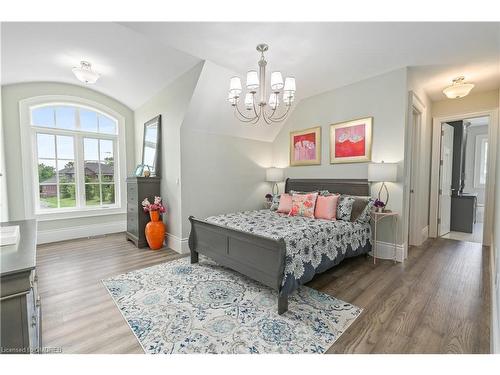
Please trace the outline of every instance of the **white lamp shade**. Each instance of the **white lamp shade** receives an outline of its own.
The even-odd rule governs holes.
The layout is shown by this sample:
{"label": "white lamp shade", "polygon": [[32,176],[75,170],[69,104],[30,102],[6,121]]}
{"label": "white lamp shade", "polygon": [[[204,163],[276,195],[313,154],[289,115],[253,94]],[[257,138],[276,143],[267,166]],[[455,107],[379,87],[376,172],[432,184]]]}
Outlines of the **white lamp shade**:
{"label": "white lamp shade", "polygon": [[241,93],[242,89],[241,82],[240,78],[235,76],[230,79],[230,87],[229,91],[237,96]]}
{"label": "white lamp shade", "polygon": [[246,93],[244,104],[245,103],[245,108],[249,109],[253,108],[254,101],[253,94],[251,93]]}
{"label": "white lamp shade", "polygon": [[269,106],[273,109],[275,109],[279,104],[279,99],[277,94],[276,93],[272,93],[270,96],[269,102]]}
{"label": "white lamp shade", "polygon": [[230,104],[233,105],[237,104],[239,102],[239,98],[235,93],[231,92],[228,93],[228,97],[227,99]]}
{"label": "white lamp shade", "polygon": [[285,91],[289,91],[294,92],[296,91],[296,87],[295,78],[293,77],[288,77],[285,79],[284,90]]}
{"label": "white lamp shade", "polygon": [[294,93],[290,91],[284,91],[283,96],[283,100],[286,105],[291,105],[293,103],[294,99]]}
{"label": "white lamp shade", "polygon": [[271,77],[271,89],[276,92],[280,91],[283,87],[284,86],[283,82],[283,78],[281,72],[277,71],[279,72],[272,72]]}
{"label": "white lamp shade", "polygon": [[283,169],[274,167],[273,167],[266,169],[266,181],[271,182],[278,182],[283,181],[284,175]]}
{"label": "white lamp shade", "polygon": [[248,90],[252,91],[256,91],[259,87],[259,79],[257,71],[253,70],[247,72],[247,77],[246,86]]}
{"label": "white lamp shade", "polygon": [[368,166],[368,180],[374,182],[397,182],[397,171],[398,163],[387,163],[381,162],[383,163],[370,163]]}

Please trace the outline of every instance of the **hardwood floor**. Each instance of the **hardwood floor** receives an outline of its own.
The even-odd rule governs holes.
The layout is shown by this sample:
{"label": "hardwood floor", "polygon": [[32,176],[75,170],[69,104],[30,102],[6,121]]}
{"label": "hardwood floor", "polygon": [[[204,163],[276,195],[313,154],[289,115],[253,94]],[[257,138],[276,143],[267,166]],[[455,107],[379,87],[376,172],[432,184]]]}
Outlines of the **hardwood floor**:
{"label": "hardwood floor", "polygon": [[[363,313],[327,352],[332,353],[488,353],[490,349],[490,324],[489,249],[473,243],[440,239],[427,242],[424,246],[410,249],[409,258],[404,265],[382,260],[373,265],[370,258],[362,257],[347,260],[337,267],[318,276],[307,285],[363,308]],[[63,353],[142,353],[142,349],[101,282],[105,278],[178,258],[178,254],[168,249],[157,251],[136,248],[124,239],[123,233],[101,237],[38,246],[38,260],[39,287],[43,308],[43,346],[48,347],[60,347]]]}

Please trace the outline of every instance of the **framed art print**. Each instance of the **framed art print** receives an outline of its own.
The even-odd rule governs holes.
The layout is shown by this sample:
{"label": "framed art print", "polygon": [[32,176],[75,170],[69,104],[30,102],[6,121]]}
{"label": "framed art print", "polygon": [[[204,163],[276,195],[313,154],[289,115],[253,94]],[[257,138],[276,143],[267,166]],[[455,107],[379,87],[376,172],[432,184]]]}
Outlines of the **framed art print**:
{"label": "framed art print", "polygon": [[295,166],[316,165],[321,164],[321,127],[316,127],[303,130],[290,132],[290,165]]}
{"label": "framed art print", "polygon": [[373,117],[364,118],[330,125],[330,163],[334,164],[339,163],[344,163],[367,162],[371,161],[372,135],[372,127]]}

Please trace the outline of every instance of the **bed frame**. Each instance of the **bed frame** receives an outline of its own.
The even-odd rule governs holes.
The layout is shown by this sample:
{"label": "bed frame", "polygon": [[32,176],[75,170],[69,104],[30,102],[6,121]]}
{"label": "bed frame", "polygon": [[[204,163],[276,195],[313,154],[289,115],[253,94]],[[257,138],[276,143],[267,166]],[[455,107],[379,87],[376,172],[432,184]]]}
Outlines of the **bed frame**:
{"label": "bed frame", "polygon": [[[278,314],[282,314],[288,310],[288,295],[280,291],[284,271],[286,247],[284,239],[276,240],[211,223],[190,216],[191,228],[189,239],[189,246],[191,253],[191,263],[198,263],[199,253],[208,256],[221,265],[230,268],[279,292],[278,303]],[[285,183],[285,193],[291,190],[300,191],[311,191],[326,190],[337,193],[364,196],[369,195],[369,185],[367,179],[287,179]]]}

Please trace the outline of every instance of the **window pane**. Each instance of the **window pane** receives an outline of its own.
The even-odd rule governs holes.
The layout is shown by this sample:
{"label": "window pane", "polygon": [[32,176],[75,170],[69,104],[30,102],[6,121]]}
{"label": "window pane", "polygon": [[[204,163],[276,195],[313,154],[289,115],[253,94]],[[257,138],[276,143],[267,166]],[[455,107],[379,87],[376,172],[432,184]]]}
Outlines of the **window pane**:
{"label": "window pane", "polygon": [[97,118],[97,113],[89,110],[81,109],[80,110],[80,126],[82,131],[96,132],[98,131]]}
{"label": "window pane", "polygon": [[89,138],[84,138],[84,158],[86,161],[89,160],[95,161],[99,160],[98,147],[98,141],[97,139]]}
{"label": "window pane", "polygon": [[100,140],[100,150],[101,172],[102,180],[107,182],[114,181],[114,168],[113,145],[113,141],[109,140]]}
{"label": "window pane", "polygon": [[58,207],[57,200],[57,185],[53,184],[46,184],[42,185],[39,185],[40,207],[41,209],[52,208],[56,208]]}
{"label": "window pane", "polygon": [[75,180],[75,164],[73,160],[58,160],[57,162],[59,177],[59,183],[67,183],[74,182]]}
{"label": "window pane", "polygon": [[85,161],[84,165],[85,167],[85,172],[84,170],[85,176],[85,181],[86,183],[93,182],[99,182],[99,165],[98,161]]}
{"label": "window pane", "polygon": [[73,107],[64,106],[60,107],[56,107],[56,126],[57,128],[68,129],[75,129],[75,108]]}
{"label": "window pane", "polygon": [[40,107],[32,110],[31,113],[31,121],[32,125],[48,127],[55,127],[54,118],[54,107]]}
{"label": "window pane", "polygon": [[113,184],[103,184],[101,185],[102,189],[102,198],[103,204],[114,204],[115,202],[115,188],[114,190],[115,185]]}
{"label": "window pane", "polygon": [[41,158],[55,158],[55,144],[54,135],[45,134],[37,133],[37,145],[38,157]]}
{"label": "window pane", "polygon": [[100,185],[98,184],[86,184],[85,187],[86,205],[89,206],[93,206],[100,205]]}
{"label": "window pane", "polygon": [[51,183],[53,184],[57,183],[56,172],[56,164],[55,160],[38,159],[38,170],[39,182],[47,184]]}
{"label": "window pane", "polygon": [[76,197],[75,190],[76,192],[75,185],[73,184],[60,184],[59,189],[60,208],[71,207],[76,207]]}
{"label": "window pane", "polygon": [[74,159],[74,148],[73,137],[71,136],[62,136],[58,135],[57,138],[57,155],[58,159]]}
{"label": "window pane", "polygon": [[116,126],[115,121],[108,117],[103,115],[98,115],[99,121],[99,132],[103,133],[112,134],[116,134]]}

